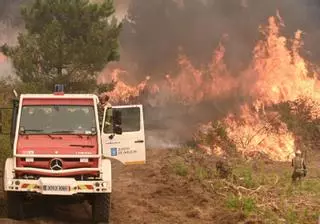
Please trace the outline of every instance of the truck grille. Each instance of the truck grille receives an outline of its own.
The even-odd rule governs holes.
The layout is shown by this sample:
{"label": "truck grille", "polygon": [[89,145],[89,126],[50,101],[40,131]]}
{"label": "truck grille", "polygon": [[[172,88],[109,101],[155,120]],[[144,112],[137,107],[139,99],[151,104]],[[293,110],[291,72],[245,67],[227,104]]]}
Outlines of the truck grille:
{"label": "truck grille", "polygon": [[26,159],[24,158],[17,158],[17,167],[26,168],[37,168],[47,170],[62,170],[82,168],[97,168],[98,166],[98,158],[89,158],[87,162],[81,162],[80,158],[34,158],[32,162],[26,161]]}

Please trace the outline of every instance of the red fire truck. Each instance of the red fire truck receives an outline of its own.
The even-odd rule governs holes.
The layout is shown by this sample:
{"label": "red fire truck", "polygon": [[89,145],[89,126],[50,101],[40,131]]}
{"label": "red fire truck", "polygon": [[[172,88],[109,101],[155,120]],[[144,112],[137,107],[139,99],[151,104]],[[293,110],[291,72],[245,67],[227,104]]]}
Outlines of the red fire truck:
{"label": "red fire truck", "polygon": [[35,196],[81,196],[92,205],[92,217],[95,223],[100,222],[108,223],[110,211],[110,195],[112,191],[112,180],[111,159],[115,159],[125,164],[145,164],[146,156],[143,110],[142,105],[128,105],[105,107],[102,124],[98,118],[98,112],[99,98],[93,94],[64,94],[62,85],[56,85],[54,94],[22,94],[14,100],[12,111],[12,126],[11,131],[13,156],[6,159],[4,171],[4,190],[6,194],[9,218],[18,219],[23,219],[25,215],[24,203],[26,199]]}

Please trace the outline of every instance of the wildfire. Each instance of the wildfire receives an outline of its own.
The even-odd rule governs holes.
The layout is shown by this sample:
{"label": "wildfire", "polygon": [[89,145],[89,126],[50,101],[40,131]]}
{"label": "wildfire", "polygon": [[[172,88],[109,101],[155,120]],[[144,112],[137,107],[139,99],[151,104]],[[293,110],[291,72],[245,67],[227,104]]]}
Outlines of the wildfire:
{"label": "wildfire", "polygon": [[258,98],[269,104],[278,103],[290,100],[294,100],[300,97],[308,97],[314,99],[320,99],[319,90],[316,88],[317,80],[314,78],[315,74],[310,74],[311,77],[308,76],[307,62],[300,56],[299,51],[302,45],[301,36],[302,32],[299,30],[295,33],[295,37],[292,44],[292,48],[288,49],[286,45],[287,41],[285,37],[280,36],[279,25],[274,17],[270,17],[269,20],[269,25],[264,31],[267,38],[265,41],[260,41],[254,49],[254,58],[252,66],[253,70],[256,72],[258,79],[252,91],[253,94],[257,94]]}
{"label": "wildfire", "polygon": [[171,76],[167,76],[170,82],[173,95],[178,99],[185,104],[196,104],[204,100],[214,99],[216,97],[230,92],[237,87],[239,83],[236,79],[231,76],[223,62],[223,58],[225,53],[225,48],[220,44],[213,56],[212,63],[208,65],[206,69],[200,70],[195,68],[190,61],[186,56],[180,55],[178,62],[181,69],[179,74],[175,78],[171,78]]}
{"label": "wildfire", "polygon": [[[286,38],[280,35],[280,26],[283,23],[280,17],[280,25],[274,17],[270,17],[268,26],[263,31],[267,40],[259,41],[254,50],[254,59],[251,66],[251,74],[255,74],[257,80],[251,92],[257,99],[253,105],[253,109],[250,109],[249,105],[242,105],[240,117],[236,117],[230,114],[225,120],[229,137],[233,140],[237,147],[238,151],[246,155],[250,155],[257,152],[265,154],[274,160],[285,161],[291,159],[294,153],[294,136],[288,130],[286,125],[279,120],[279,114],[272,112],[272,120],[270,120],[270,116],[271,112],[266,112],[264,107],[283,102],[292,101],[302,98],[307,98],[313,100],[319,99],[319,89],[316,88],[317,80],[314,73],[308,76],[309,71],[306,62],[299,54],[299,50],[302,45],[301,36],[302,32],[299,29],[295,34],[291,50],[286,47],[287,42]],[[274,122],[278,122],[278,128],[274,128]]]}
{"label": "wildfire", "polygon": [[[110,96],[110,101],[114,103],[121,103],[125,104],[131,102],[136,96],[137,98],[146,87],[147,83],[150,78],[151,77],[147,77],[144,81],[140,83],[136,86],[131,86],[122,81],[120,77],[122,74],[126,74],[126,71],[125,71],[118,68],[113,70],[112,70],[109,76],[110,77],[107,77],[108,81],[115,82],[116,86],[113,91],[107,94]],[[100,78],[100,82],[106,82],[106,81],[105,77],[101,77],[103,78]]]}
{"label": "wildfire", "polygon": [[194,67],[188,58],[184,55],[180,55],[178,59],[178,64],[180,68],[180,72],[174,76],[170,74],[165,74],[162,82],[152,84],[152,81],[149,76],[137,85],[129,85],[123,81],[123,77],[126,71],[116,68],[109,72],[102,74],[101,82],[106,82],[107,80],[111,80],[117,82],[116,88],[111,92],[109,93],[114,103],[122,102],[127,103],[131,100],[139,97],[142,92],[147,92],[151,94],[153,98],[157,98],[157,94],[160,94],[158,102],[162,105],[170,101],[178,102],[187,105],[197,104],[202,101],[213,99],[218,96],[228,93],[239,86],[239,82],[240,78],[236,79],[232,77],[223,61],[225,49],[221,43],[215,52],[214,52],[211,64],[207,65],[206,69],[201,70]]}
{"label": "wildfire", "polygon": [[[173,101],[190,105],[194,105],[205,100],[213,100],[218,96],[231,93],[240,87],[244,94],[257,99],[251,104],[241,105],[240,115],[228,114],[222,121],[225,126],[226,134],[222,139],[229,139],[231,143],[226,145],[216,144],[221,141],[221,136],[215,136],[216,141],[210,143],[202,141],[200,136],[213,135],[214,131],[212,125],[204,124],[200,126],[196,139],[201,147],[210,153],[223,154],[231,144],[235,145],[236,149],[245,156],[251,157],[257,154],[263,154],[274,160],[285,161],[290,160],[294,153],[294,136],[288,129],[285,123],[281,122],[278,113],[274,111],[264,109],[275,104],[305,98],[312,100],[320,100],[319,84],[316,78],[316,72],[310,71],[304,58],[298,53],[303,44],[301,37],[303,31],[297,30],[290,49],[287,45],[287,39],[280,35],[280,29],[284,22],[278,13],[276,17],[270,17],[267,26],[260,31],[264,34],[265,39],[258,42],[253,51],[253,60],[249,67],[236,78],[230,74],[224,62],[225,49],[221,43],[214,53],[212,63],[205,68],[199,69],[195,68],[186,56],[179,56],[178,63],[181,72],[175,75],[165,74],[163,82],[151,85],[151,81],[149,77],[137,86],[129,86],[118,78],[119,70],[115,70],[109,75],[118,82],[115,89],[110,94],[114,102],[122,101],[129,102],[131,97],[139,97],[144,90],[149,88],[154,97],[165,93],[170,95],[165,102]],[[315,116],[320,115],[319,111],[314,111]]]}
{"label": "wildfire", "polygon": [[279,116],[277,113],[273,113],[261,115],[255,110],[250,109],[248,105],[244,105],[241,109],[241,114],[240,118],[235,116],[230,115],[224,120],[227,125],[227,130],[229,138],[231,138],[237,147],[237,150],[243,154],[244,156],[253,157],[260,154],[265,155],[274,160],[283,161],[289,160],[293,156],[294,146],[294,139],[292,133],[289,132],[286,125],[279,120]]}

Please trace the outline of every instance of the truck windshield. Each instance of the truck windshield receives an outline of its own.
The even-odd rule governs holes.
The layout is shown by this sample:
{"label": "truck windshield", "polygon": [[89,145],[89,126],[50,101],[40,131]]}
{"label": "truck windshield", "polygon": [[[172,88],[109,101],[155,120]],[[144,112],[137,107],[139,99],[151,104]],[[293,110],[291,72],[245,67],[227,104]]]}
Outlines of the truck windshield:
{"label": "truck windshield", "polygon": [[19,130],[24,131],[25,134],[92,134],[92,130],[96,130],[96,123],[94,110],[94,106],[78,106],[54,105],[46,106],[40,105],[42,106],[23,106],[22,109]]}

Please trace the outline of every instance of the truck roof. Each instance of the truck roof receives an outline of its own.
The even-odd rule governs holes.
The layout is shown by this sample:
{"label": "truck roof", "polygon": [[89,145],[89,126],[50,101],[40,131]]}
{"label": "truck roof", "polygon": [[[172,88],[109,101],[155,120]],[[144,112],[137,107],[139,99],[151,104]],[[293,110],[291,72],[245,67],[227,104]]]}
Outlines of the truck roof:
{"label": "truck roof", "polygon": [[98,97],[94,94],[65,94],[61,95],[49,94],[21,94],[20,97],[23,98],[44,98],[59,99],[63,98],[74,99],[98,99]]}

